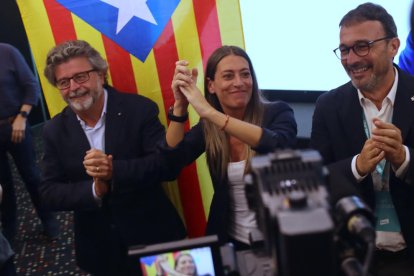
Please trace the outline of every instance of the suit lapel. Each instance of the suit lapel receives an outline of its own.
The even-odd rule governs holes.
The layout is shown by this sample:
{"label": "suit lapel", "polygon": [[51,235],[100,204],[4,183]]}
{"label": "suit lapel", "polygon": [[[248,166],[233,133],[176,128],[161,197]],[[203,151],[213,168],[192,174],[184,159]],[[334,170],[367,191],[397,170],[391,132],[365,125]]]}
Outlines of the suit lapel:
{"label": "suit lapel", "polygon": [[124,117],[125,115],[122,108],[122,100],[118,97],[116,95],[117,92],[111,88],[107,88],[108,94],[107,110],[106,114],[105,123],[105,152],[108,154],[114,154],[117,147],[118,135],[120,134],[125,122]]}
{"label": "suit lapel", "polygon": [[70,149],[76,149],[70,153],[74,155],[79,154],[78,158],[83,161],[85,154],[91,147],[85,133],[84,132],[76,115],[68,106],[65,113],[66,118],[67,128],[66,134],[68,139],[67,140],[68,143],[73,143],[73,145],[65,145]]}
{"label": "suit lapel", "polygon": [[350,148],[353,153],[359,153],[363,146],[366,140],[366,135],[364,131],[362,112],[362,108],[359,101],[357,91],[350,82],[347,84],[348,88],[340,92],[339,98],[340,98],[338,110],[341,123],[342,126],[344,126],[345,138],[349,142]]}
{"label": "suit lapel", "polygon": [[394,108],[393,117],[392,121],[401,131],[403,142],[405,140],[409,132],[410,128],[413,124],[414,116],[414,101],[411,99],[414,95],[414,83],[411,78],[407,78],[409,77],[399,69],[399,78],[396,96],[394,104]]}

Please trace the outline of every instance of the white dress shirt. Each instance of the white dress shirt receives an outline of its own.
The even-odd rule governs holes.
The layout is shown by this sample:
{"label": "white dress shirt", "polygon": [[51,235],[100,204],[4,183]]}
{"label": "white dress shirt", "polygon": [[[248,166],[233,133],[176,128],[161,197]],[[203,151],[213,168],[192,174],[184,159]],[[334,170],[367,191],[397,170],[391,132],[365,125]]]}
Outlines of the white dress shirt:
{"label": "white dress shirt", "polygon": [[[364,97],[364,96],[358,89],[358,94],[361,106],[362,106],[369,134],[369,138],[371,136],[373,124],[373,118],[377,118],[385,122],[392,122],[392,117],[398,82],[398,72],[394,67],[395,75],[395,80],[391,89],[388,94],[384,99],[380,111],[372,101]],[[391,232],[377,231],[376,246],[379,249],[391,251],[399,251],[407,247],[401,232]],[[393,169],[397,177],[403,177],[408,167],[410,159],[409,149],[404,145],[406,158],[402,165],[398,168],[394,168],[393,166],[387,166]],[[385,168],[384,173],[387,173],[386,178],[387,180],[384,187],[380,178],[374,176],[375,171],[372,173],[373,177],[374,190],[379,191],[377,190],[383,189],[389,192],[389,168]],[[352,160],[351,167],[352,165],[352,171],[357,181],[360,182],[367,176],[360,176],[356,168],[356,159],[358,155],[356,155]]]}

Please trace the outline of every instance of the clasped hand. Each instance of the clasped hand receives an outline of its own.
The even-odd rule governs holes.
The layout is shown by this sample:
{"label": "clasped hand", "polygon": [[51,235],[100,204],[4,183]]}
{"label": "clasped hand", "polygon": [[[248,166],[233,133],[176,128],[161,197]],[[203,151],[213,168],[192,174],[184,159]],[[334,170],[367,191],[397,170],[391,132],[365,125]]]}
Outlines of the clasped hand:
{"label": "clasped hand", "polygon": [[374,126],[372,130],[372,138],[367,139],[361,152],[357,159],[356,166],[358,171],[361,175],[365,175],[374,171],[377,164],[384,158],[394,167],[398,169],[405,160],[405,150],[402,141],[401,131],[396,126],[391,123],[386,123],[374,117],[373,122]]}
{"label": "clasped hand", "polygon": [[109,186],[109,182],[112,178],[112,163],[113,159],[112,155],[106,155],[103,151],[95,149],[90,149],[92,150],[87,151],[83,162],[86,172],[89,176],[93,177],[95,184],[95,191],[97,195],[101,197],[108,192]]}
{"label": "clasped hand", "polygon": [[193,106],[194,110],[198,113],[199,116],[203,118],[207,116],[209,110],[212,108],[208,102],[207,102],[202,93],[196,86],[198,74],[198,70],[194,68],[190,70],[188,67],[189,63],[186,60],[176,61],[176,66],[174,75],[172,83],[172,88],[174,95],[175,102],[174,109],[186,110],[189,103]]}

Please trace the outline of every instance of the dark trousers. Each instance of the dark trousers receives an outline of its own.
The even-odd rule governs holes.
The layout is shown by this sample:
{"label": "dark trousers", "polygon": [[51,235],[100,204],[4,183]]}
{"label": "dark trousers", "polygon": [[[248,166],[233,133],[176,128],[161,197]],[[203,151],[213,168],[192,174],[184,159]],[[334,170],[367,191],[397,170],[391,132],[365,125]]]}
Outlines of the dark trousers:
{"label": "dark trousers", "polygon": [[4,236],[13,244],[17,231],[17,213],[16,196],[11,167],[8,160],[7,152],[12,156],[18,171],[21,176],[37,212],[46,232],[58,232],[58,223],[53,213],[41,209],[40,205],[40,201],[38,188],[40,183],[40,172],[36,164],[36,158],[32,140],[30,125],[28,123],[25,132],[25,139],[20,143],[11,143],[11,134],[12,128],[10,124],[2,124],[0,127],[0,183],[3,188],[3,199],[0,208],[1,220]]}
{"label": "dark trousers", "polygon": [[18,274],[16,274],[16,270],[13,259],[14,258],[10,258],[9,260],[0,267],[0,275],[5,276],[14,276]]}
{"label": "dark trousers", "polygon": [[[136,263],[131,262],[127,255],[127,247],[122,240],[118,229],[112,224],[110,228],[102,227],[100,233],[103,236],[100,236],[101,241],[91,241],[90,239],[75,234],[75,244],[77,265],[83,270],[95,276],[116,276],[120,275],[125,276],[130,276],[141,275],[140,270],[140,265]],[[93,246],[93,248],[89,248],[89,246]],[[75,217],[75,224],[76,222],[76,215]]]}
{"label": "dark trousers", "polygon": [[9,244],[9,243],[0,232],[0,275],[5,276],[12,276],[16,275],[16,270],[14,264],[13,257],[14,253]]}
{"label": "dark trousers", "polygon": [[379,251],[375,252],[373,260],[370,271],[372,276],[395,276],[414,275],[414,256],[409,253],[408,249],[405,249],[399,252]]}

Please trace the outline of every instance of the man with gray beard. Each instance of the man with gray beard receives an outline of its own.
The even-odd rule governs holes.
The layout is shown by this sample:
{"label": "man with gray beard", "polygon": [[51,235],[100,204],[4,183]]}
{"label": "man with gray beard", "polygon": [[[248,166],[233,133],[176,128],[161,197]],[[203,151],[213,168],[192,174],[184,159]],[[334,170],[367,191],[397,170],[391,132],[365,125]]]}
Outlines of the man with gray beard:
{"label": "man with gray beard", "polygon": [[157,142],[165,136],[164,128],[158,118],[158,109],[155,103],[143,96],[121,93],[106,85],[108,65],[98,52],[85,41],[75,40],[58,45],[48,53],[44,74],[50,82],[57,87],[68,106],[44,126],[44,139],[45,149],[42,164],[43,176],[40,192],[46,208],[59,211],[74,211],[74,223],[76,258],[79,267],[94,275],[134,275],[139,266],[127,263],[127,246],[159,243],[185,238],[185,230],[182,222],[175,209],[164,193],[160,179],[163,173],[157,150]]}

